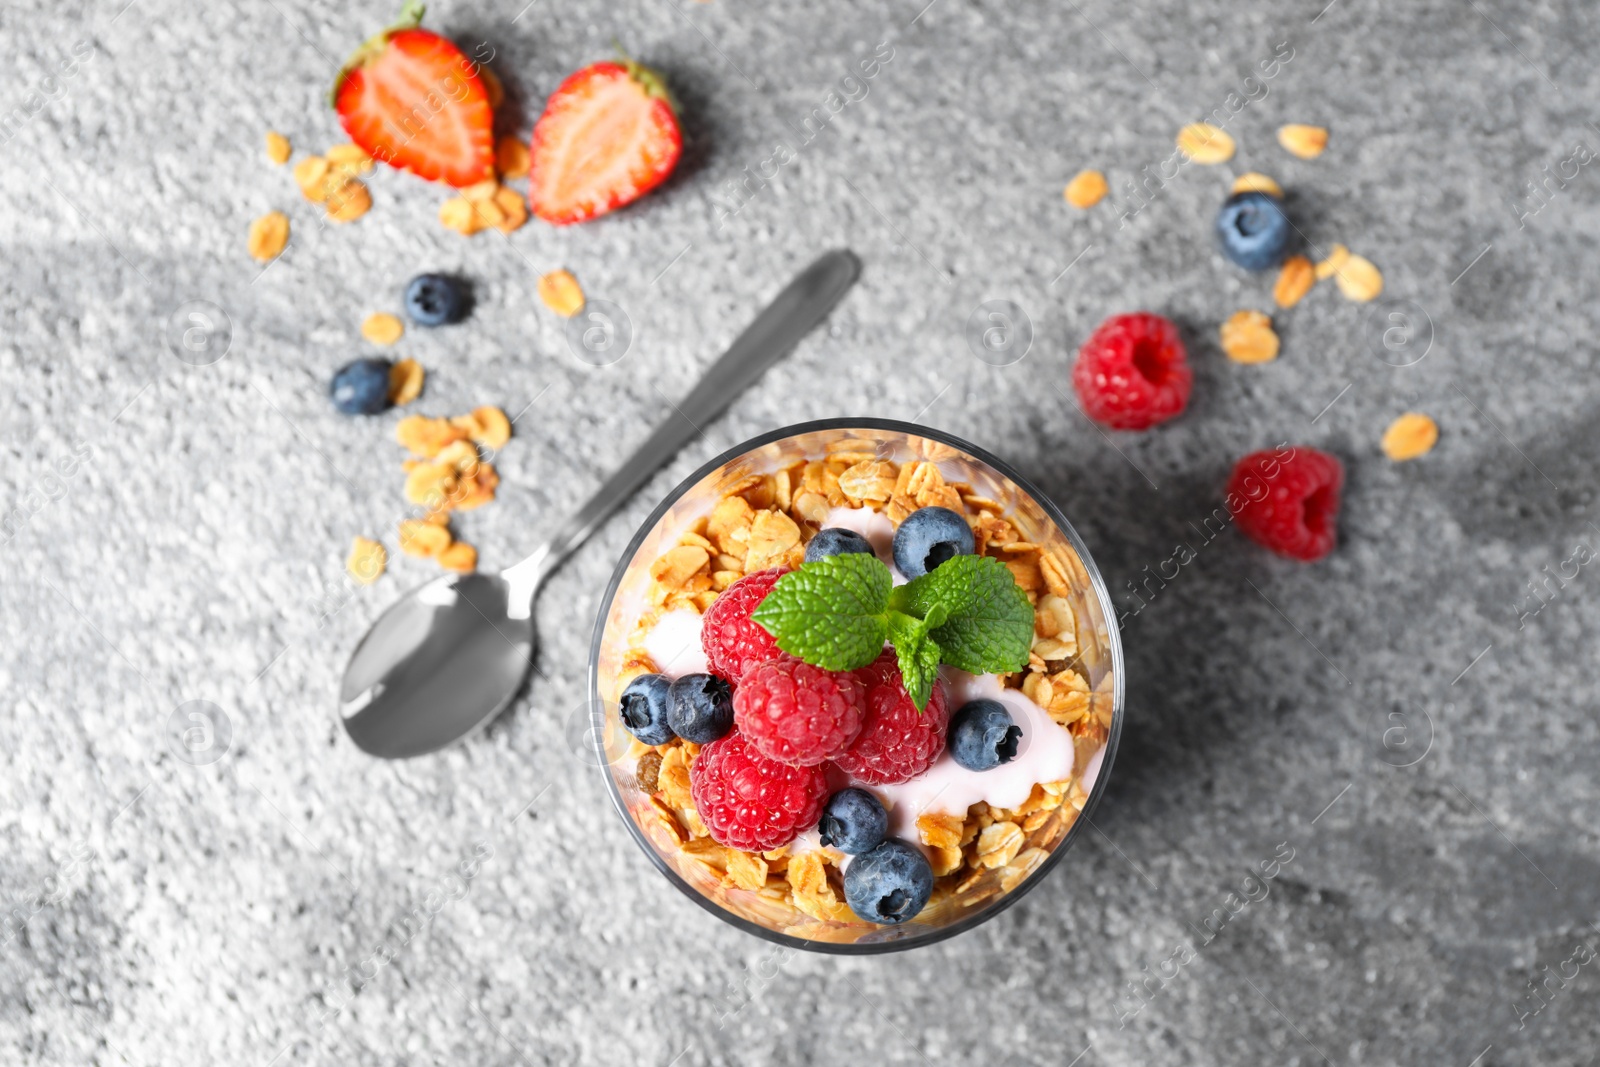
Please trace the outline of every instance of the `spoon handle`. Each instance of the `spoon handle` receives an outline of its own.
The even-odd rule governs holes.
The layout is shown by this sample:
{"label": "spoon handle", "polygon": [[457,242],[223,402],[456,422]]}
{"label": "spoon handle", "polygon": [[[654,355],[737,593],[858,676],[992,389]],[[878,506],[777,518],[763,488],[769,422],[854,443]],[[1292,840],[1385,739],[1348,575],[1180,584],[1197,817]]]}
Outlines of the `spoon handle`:
{"label": "spoon handle", "polygon": [[604,520],[713,419],[825,317],[859,276],[861,262],[848,250],[834,250],[823,255],[792,281],[731,345],[650,437],[544,545],[502,574],[512,587],[512,604],[528,603],[545,577],[592,534]]}

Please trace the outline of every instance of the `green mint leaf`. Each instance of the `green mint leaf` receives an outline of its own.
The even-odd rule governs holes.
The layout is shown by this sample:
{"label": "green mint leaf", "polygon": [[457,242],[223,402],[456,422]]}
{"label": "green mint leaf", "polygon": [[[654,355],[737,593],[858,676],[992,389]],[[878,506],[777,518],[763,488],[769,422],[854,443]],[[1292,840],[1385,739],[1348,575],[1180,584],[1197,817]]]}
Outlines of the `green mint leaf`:
{"label": "green mint leaf", "polygon": [[826,670],[850,670],[867,665],[881,653],[890,626],[886,617],[892,584],[891,572],[876,556],[853,552],[808,563],[779,579],[751,616],[772,636],[781,650]]}
{"label": "green mint leaf", "polygon": [[895,649],[904,687],[919,711],[924,710],[931,695],[942,656],[942,649],[929,634],[930,625],[928,619],[919,619],[898,611],[890,611],[887,616],[889,638]]}
{"label": "green mint leaf", "polygon": [[969,673],[1011,672],[1026,664],[1033,637],[1033,608],[1007,568],[995,558],[964,554],[948,560],[933,571],[893,590],[890,608],[926,619],[941,608],[945,614],[943,621],[929,627],[929,634],[942,650],[943,662]]}

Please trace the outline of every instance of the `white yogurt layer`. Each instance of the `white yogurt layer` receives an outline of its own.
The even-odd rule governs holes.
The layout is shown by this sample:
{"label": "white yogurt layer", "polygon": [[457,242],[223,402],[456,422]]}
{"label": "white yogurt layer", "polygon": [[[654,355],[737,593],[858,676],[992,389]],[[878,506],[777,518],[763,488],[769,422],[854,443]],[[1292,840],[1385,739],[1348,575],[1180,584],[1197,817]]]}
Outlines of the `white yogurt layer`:
{"label": "white yogurt layer", "polygon": [[[1003,687],[996,675],[974,675],[945,666],[939,673],[946,688],[950,714],[972,700],[983,698],[1001,701],[1022,731],[1016,759],[991,770],[979,772],[960,767],[946,751],[926,773],[908,782],[883,786],[862,786],[880,798],[889,811],[891,835],[921,845],[915,824],[918,815],[936,813],[963,815],[979,800],[1000,808],[1017,808],[1027,800],[1035,784],[1069,779],[1075,771],[1076,752],[1071,734],[1021,691]],[[662,674],[672,678],[709,670],[700,639],[703,618],[692,610],[679,609],[663,614],[643,638],[643,647]],[[866,537],[879,557],[893,569],[891,555],[894,525],[887,517],[871,508],[834,508],[823,526],[849,529]],[[1091,792],[1101,761],[1103,748],[1088,761],[1081,786]],[[802,835],[791,847],[796,853],[817,846],[815,830]],[[894,571],[896,585],[906,580]],[[838,787],[856,782],[841,780]]]}
{"label": "white yogurt layer", "polygon": [[701,638],[703,620],[701,615],[689,608],[679,608],[662,614],[645,636],[641,645],[661,674],[673,679],[695,673],[709,673],[709,666]]}
{"label": "white yogurt layer", "polygon": [[996,675],[974,675],[944,666],[939,672],[947,690],[948,708],[951,715],[968,702],[985,697],[1002,702],[1022,731],[1016,758],[988,771],[973,771],[960,766],[947,751],[925,773],[905,783],[869,787],[889,809],[891,834],[909,841],[919,840],[915,825],[918,815],[936,813],[964,815],[972,804],[985,800],[990,806],[1010,809],[1023,805],[1036,783],[1061,781],[1072,776],[1076,761],[1072,735],[1019,690],[1004,688]]}

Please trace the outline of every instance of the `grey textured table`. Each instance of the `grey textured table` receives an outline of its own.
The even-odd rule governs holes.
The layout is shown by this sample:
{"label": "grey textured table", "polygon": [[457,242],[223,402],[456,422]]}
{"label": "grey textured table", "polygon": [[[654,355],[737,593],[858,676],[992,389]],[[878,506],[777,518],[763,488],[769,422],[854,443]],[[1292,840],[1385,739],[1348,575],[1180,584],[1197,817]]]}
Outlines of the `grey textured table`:
{"label": "grey textured table", "polygon": [[[430,24],[495,46],[513,106],[534,109],[566,71],[608,54],[614,37],[666,72],[683,102],[689,141],[679,176],[645,203],[590,226],[461,239],[432,221],[442,193],[393,173],[374,176],[370,216],[326,230],[261,150],[267,127],[315,150],[338,138],[322,99],[338,57],[392,13],[382,4],[21,1],[0,11],[8,79],[1,183],[4,589],[0,603],[0,885],[8,908],[0,964],[0,1061],[24,1064],[515,1063],[1592,1064],[1600,1031],[1593,661],[1598,579],[1573,554],[1595,547],[1597,168],[1570,162],[1598,148],[1600,17],[1585,3],[1224,3],[1006,5],[949,0],[754,7],[738,4],[442,2]],[[1128,729],[1094,833],[1025,902],[976,932],[913,954],[855,961],[781,952],[717,923],[666,887],[623,832],[579,747],[581,680],[596,601],[619,551],[658,495],[718,449],[786,421],[853,413],[925,420],[1001,452],[1055,495],[1086,537],[1128,617]],[[458,522],[487,565],[510,563],[591,489],[793,270],[832,245],[857,249],[866,272],[844,306],[595,538],[545,590],[538,675],[526,697],[470,745],[401,766],[367,760],[344,739],[331,700],[346,651],[382,606],[431,567],[399,557],[377,587],[351,590],[341,564],[352,535],[392,536],[403,505],[392,421],[336,418],[323,395],[330,370],[363,350],[356,325],[422,267],[463,271],[478,289],[471,323],[402,342],[432,372],[419,411],[450,414],[491,402],[521,414],[498,501]],[[1323,284],[1278,321],[1285,352],[1267,367],[1226,362],[1215,326],[1238,307],[1270,308],[1269,283],[1226,267],[1207,227],[1233,176],[1249,168],[1277,176],[1312,243],[1344,242],[1381,266],[1388,284],[1377,316]],[[1350,471],[1338,552],[1314,567],[1271,558],[1233,532],[1199,543],[1234,458],[1284,440],[1334,450]],[[1171,315],[1185,328],[1197,377],[1188,414],[1158,433],[1106,436],[1069,402],[1071,352],[1103,315],[1142,306]],[[536,274],[560,265],[625,310],[635,330],[629,355],[606,368],[579,362],[533,293]],[[1175,129],[1216,110],[1241,144],[1231,165],[1185,167],[1135,200],[1126,187],[1170,158]],[[964,340],[968,315],[984,299],[1013,299],[1033,322],[1026,358],[992,368]],[[232,322],[226,357],[198,367],[173,356],[174,311],[213,300]],[[1378,453],[1381,429],[1408,407],[1433,413],[1444,433],[1434,454],[1399,466]],[[295,220],[292,252],[264,274],[243,250],[249,219],[276,207]],[[219,707],[231,732],[216,762],[181,761],[190,700]],[[1333,141],[1320,160],[1292,160],[1272,138],[1282,122],[1326,123]],[[1106,170],[1114,196],[1087,214],[1063,206],[1061,185],[1085,165]],[[1198,554],[1139,609],[1129,589],[1184,541]],[[893,54],[871,80],[842,81],[879,47]],[[1294,857],[1266,885],[1245,878],[1286,848]],[[1268,81],[1244,81],[1283,46],[1293,52]]]}

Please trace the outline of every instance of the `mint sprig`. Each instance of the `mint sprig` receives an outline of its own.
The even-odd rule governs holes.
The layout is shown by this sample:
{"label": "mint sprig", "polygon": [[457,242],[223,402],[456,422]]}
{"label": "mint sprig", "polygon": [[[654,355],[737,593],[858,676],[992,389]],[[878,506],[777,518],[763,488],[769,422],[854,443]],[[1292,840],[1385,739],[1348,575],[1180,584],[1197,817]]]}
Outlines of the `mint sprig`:
{"label": "mint sprig", "polygon": [[941,662],[975,674],[1016,671],[1025,664],[1033,636],[1033,608],[1005,565],[990,557],[956,556],[927,574],[896,589],[889,568],[873,555],[853,552],[808,563],[780,579],[752,615],[783,651],[828,670],[852,670],[873,662],[888,641],[895,649],[904,684],[919,711],[928,704]]}
{"label": "mint sprig", "polygon": [[888,631],[887,615],[893,579],[888,569],[874,557],[863,554],[845,554],[808,563],[780,579],[752,614],[752,618],[772,635],[781,650],[819,667],[836,671],[851,670],[868,664],[881,653]]}
{"label": "mint sprig", "polygon": [[943,651],[943,662],[973,674],[1016,670],[1026,663],[1033,636],[1034,609],[1006,566],[990,556],[960,555],[951,558],[931,572],[892,591],[889,608],[925,618],[936,608],[944,609],[945,621],[930,628],[930,634]]}

